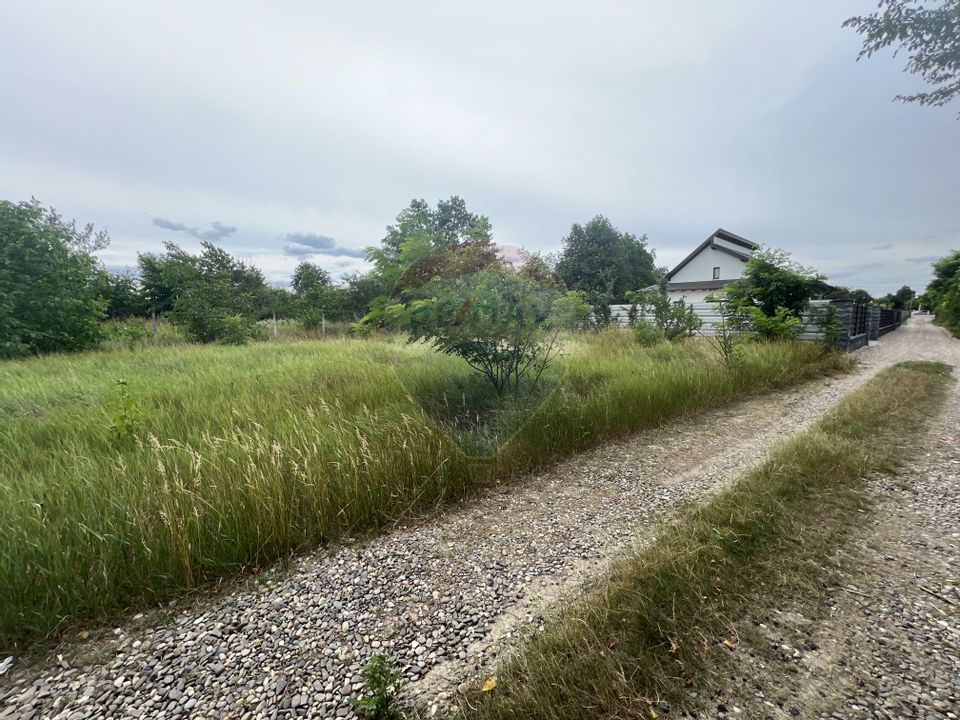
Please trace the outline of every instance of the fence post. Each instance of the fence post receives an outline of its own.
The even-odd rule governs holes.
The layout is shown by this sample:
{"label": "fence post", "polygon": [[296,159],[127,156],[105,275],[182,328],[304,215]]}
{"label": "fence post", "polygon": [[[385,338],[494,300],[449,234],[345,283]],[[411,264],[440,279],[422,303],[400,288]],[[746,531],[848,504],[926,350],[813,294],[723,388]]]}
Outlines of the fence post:
{"label": "fence post", "polygon": [[874,341],[879,340],[880,334],[880,322],[881,310],[879,306],[873,305],[872,304],[868,306],[869,310],[869,326],[868,337],[869,341]]}
{"label": "fence post", "polygon": [[854,303],[849,300],[837,300],[833,303],[836,308],[836,319],[838,326],[838,347],[844,350],[849,350],[852,328]]}

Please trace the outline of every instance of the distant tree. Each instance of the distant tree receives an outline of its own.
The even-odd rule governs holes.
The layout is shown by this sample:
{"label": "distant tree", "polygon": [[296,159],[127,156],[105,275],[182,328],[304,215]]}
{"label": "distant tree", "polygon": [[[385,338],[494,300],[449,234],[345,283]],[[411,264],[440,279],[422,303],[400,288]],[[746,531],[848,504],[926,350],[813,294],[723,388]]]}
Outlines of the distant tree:
{"label": "distant tree", "polygon": [[561,291],[565,290],[565,285],[550,266],[543,256],[538,253],[521,250],[522,264],[519,269],[518,276],[539,285]]}
{"label": "distant tree", "polygon": [[873,302],[873,297],[868,291],[861,289],[855,289],[850,292],[850,299],[859,304],[868,304]]}
{"label": "distant tree", "polygon": [[645,235],[639,237],[616,229],[607,218],[599,215],[584,225],[574,224],[568,234],[563,240],[563,250],[556,267],[557,274],[563,281],[568,289],[586,293],[589,300],[595,308],[604,303],[623,303],[627,292],[638,290],[657,283],[658,273],[654,264],[654,254],[647,248]]}
{"label": "distant tree", "polygon": [[833,300],[849,300],[859,304],[867,304],[872,302],[873,298],[868,291],[860,289],[850,290],[852,289],[842,286],[829,286],[823,283],[824,290],[821,295],[824,299]]}
{"label": "distant tree", "polygon": [[900,288],[892,297],[892,304],[895,309],[911,309],[913,305],[913,301],[916,295],[916,293],[910,287],[905,285]]}
{"label": "distant tree", "polygon": [[101,293],[107,302],[106,309],[106,316],[111,319],[120,320],[132,317],[143,317],[149,314],[149,307],[138,278],[134,274],[128,273],[105,273]]}
{"label": "distant tree", "polygon": [[370,273],[362,273],[356,272],[346,276],[343,280],[341,305],[344,319],[356,320],[364,316],[367,312],[371,301],[376,297],[388,293],[389,289],[384,290],[375,277]]}
{"label": "distant tree", "polygon": [[244,343],[253,336],[257,319],[264,316],[268,311],[271,295],[262,274],[258,269],[232,257],[228,252],[208,242],[203,242],[201,254],[193,256],[172,243],[166,244],[166,255],[140,255],[139,261],[145,292],[154,309],[164,312],[196,342]]}
{"label": "distant tree", "polygon": [[399,281],[416,262],[444,248],[462,247],[469,244],[481,251],[488,252],[492,260],[497,255],[492,242],[492,230],[488,218],[469,212],[463,199],[453,195],[449,200],[440,200],[434,209],[423,199],[413,199],[409,206],[399,213],[395,223],[387,227],[387,231],[379,246],[367,248],[367,257],[374,265],[374,276],[381,285],[382,295],[391,292]]}
{"label": "distant tree", "polygon": [[178,297],[189,285],[196,281],[198,270],[197,266],[198,258],[185,251],[175,244],[168,242],[164,244],[165,252],[161,254],[148,253],[138,255],[138,263],[143,293],[151,311],[162,315],[171,312]]}
{"label": "distant tree", "polygon": [[925,293],[929,309],[933,311],[936,317],[936,321],[958,336],[960,336],[960,251],[954,251],[933,264],[933,279],[928,285]]}
{"label": "distant tree", "polygon": [[297,266],[292,279],[292,286],[296,309],[296,318],[305,328],[315,328],[320,326],[323,319],[332,319],[339,317],[341,296],[327,271],[312,263],[304,262]]}
{"label": "distant tree", "polygon": [[917,102],[923,105],[942,106],[951,101],[960,91],[960,0],[939,0],[935,3],[918,0],[879,0],[879,10],[869,15],[852,17],[843,23],[843,27],[853,27],[864,39],[858,58],[869,57],[886,47],[897,46],[895,51],[906,50],[908,58],[905,70],[922,77],[933,89],[929,91],[904,96],[899,94],[896,99],[905,102]]}
{"label": "distant tree", "polygon": [[79,230],[73,221],[66,221],[52,209],[43,208],[37,200],[16,203],[0,200],[0,357],[11,357],[24,354],[81,350],[94,345],[100,338],[99,326],[106,304],[101,294],[105,274],[91,253],[110,242],[106,233],[95,233],[91,225]]}

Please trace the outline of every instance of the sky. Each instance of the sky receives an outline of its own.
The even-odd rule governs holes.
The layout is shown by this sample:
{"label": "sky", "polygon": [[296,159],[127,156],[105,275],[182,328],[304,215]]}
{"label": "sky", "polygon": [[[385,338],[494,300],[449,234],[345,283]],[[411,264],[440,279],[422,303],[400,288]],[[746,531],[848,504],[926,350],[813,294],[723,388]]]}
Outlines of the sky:
{"label": "sky", "polygon": [[38,199],[66,216],[109,230],[113,242],[100,256],[109,268],[134,267],[139,252],[159,251],[167,240],[194,251],[207,239],[261,268],[271,282],[284,282],[300,260],[316,262],[336,276],[366,268],[362,250],[383,238],[384,229],[413,198],[463,197],[471,210],[490,217],[496,242],[544,252],[558,251],[571,225],[603,213],[621,230],[646,235],[660,265],[672,267],[719,226],[790,255],[836,283],[880,294],[927,284],[930,261],[960,246],[960,100],[940,109],[893,102],[892,98],[924,87],[890,52],[856,62],[861,38],[840,23],[851,15],[872,12],[875,0],[701,1],[483,2],[189,1],[5,0],[0,5],[0,200]]}

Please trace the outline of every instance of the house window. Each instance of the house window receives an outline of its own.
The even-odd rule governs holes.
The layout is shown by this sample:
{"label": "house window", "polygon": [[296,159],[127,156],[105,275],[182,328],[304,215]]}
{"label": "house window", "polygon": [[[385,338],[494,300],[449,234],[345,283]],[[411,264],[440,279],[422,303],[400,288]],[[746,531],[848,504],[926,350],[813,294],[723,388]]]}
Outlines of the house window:
{"label": "house window", "polygon": [[714,267],[713,270],[713,279],[719,279],[720,277],[720,267]]}

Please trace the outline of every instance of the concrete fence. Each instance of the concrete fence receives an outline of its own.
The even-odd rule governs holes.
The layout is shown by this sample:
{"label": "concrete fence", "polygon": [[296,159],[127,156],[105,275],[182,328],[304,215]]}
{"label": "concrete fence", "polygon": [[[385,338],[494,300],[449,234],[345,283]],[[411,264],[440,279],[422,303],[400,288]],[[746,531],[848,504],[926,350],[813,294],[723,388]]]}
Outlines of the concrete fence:
{"label": "concrete fence", "polygon": [[[803,328],[799,337],[802,341],[825,341],[827,335],[820,319],[829,312],[832,305],[836,324],[836,346],[851,352],[866,345],[869,341],[878,339],[882,335],[898,328],[909,315],[909,311],[883,309],[877,306],[844,301],[814,300],[803,317]],[[698,302],[689,304],[703,324],[698,333],[711,337],[715,332],[715,326],[722,321],[715,303]],[[611,305],[611,312],[615,321],[622,326],[628,326],[631,304]],[[653,321],[652,314],[638,314],[636,318]]]}

